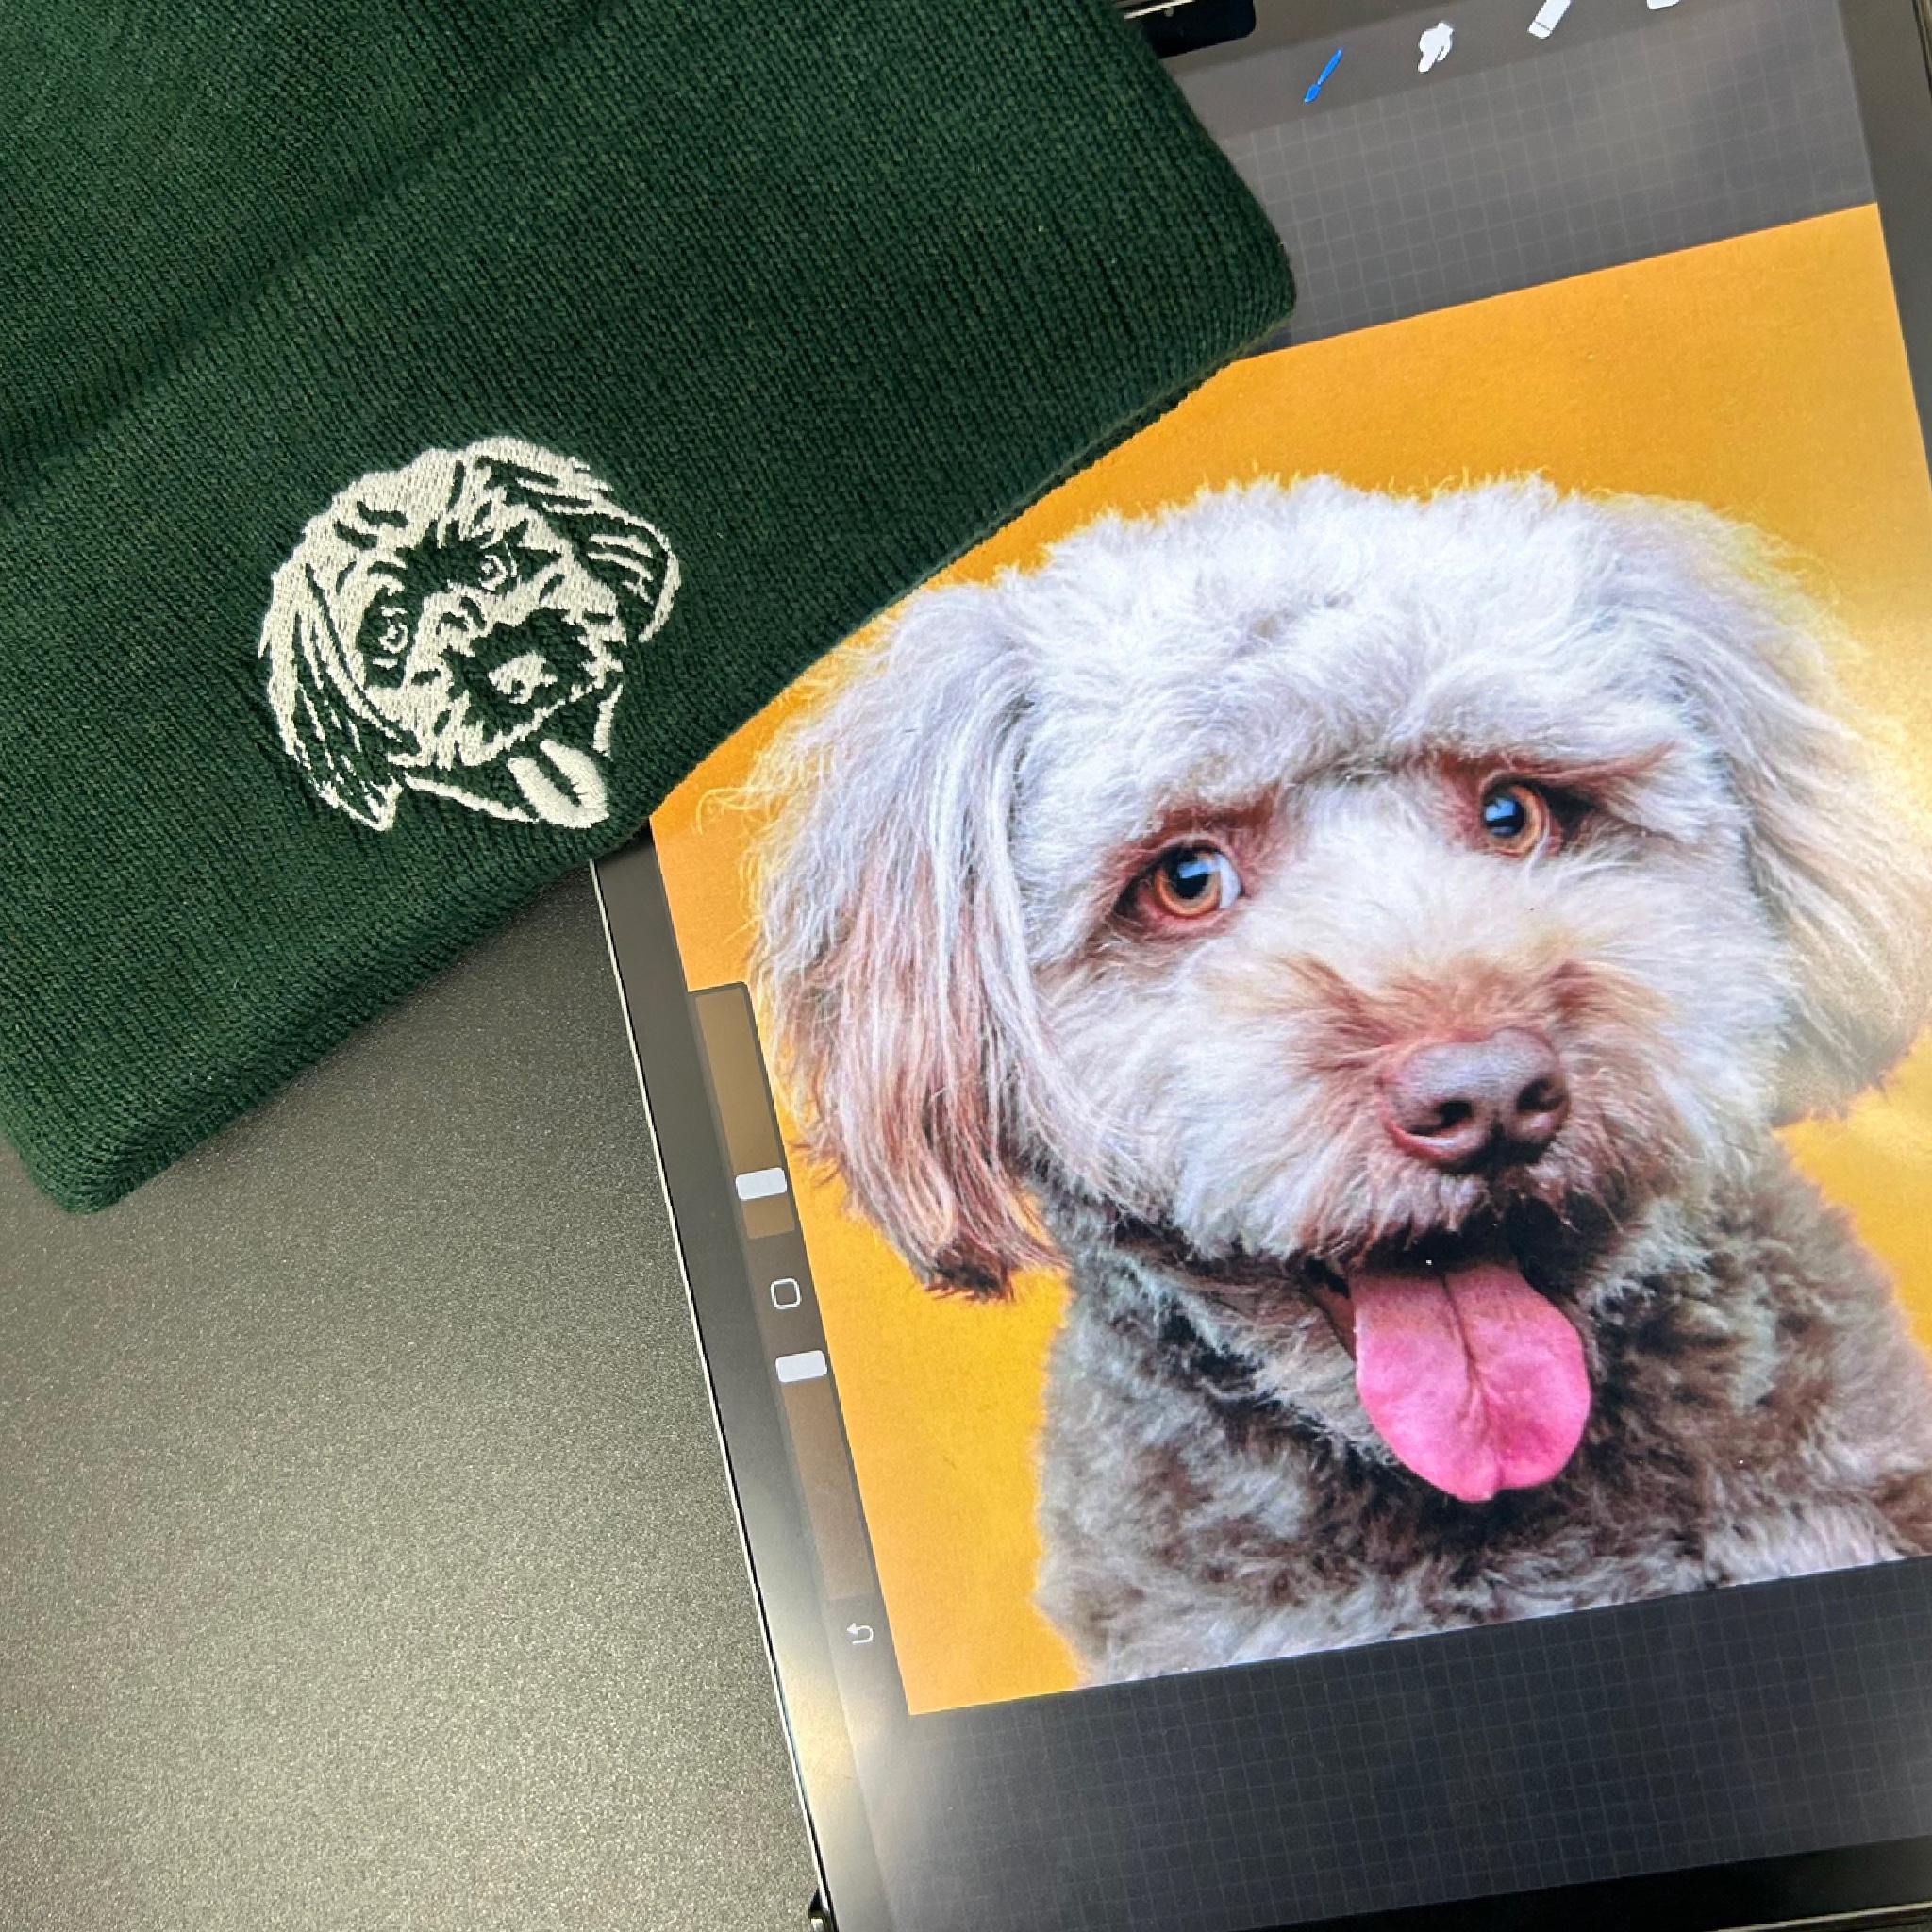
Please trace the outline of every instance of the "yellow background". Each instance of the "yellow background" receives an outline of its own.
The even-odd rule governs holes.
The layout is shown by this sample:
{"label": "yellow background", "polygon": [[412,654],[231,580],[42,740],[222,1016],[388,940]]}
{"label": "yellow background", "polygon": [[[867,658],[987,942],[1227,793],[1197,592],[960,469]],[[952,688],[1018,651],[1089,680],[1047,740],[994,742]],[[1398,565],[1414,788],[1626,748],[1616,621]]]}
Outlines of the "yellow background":
{"label": "yellow background", "polygon": [[[1283,352],[1239,366],[1024,515],[947,574],[967,580],[1036,559],[1041,549],[1108,508],[1142,513],[1239,477],[1330,472],[1358,485],[1407,491],[1535,469],[1566,486],[1695,498],[1770,531],[1807,557],[1865,653],[1845,674],[1854,691],[1920,737],[1932,716],[1924,632],[1932,614],[1932,499],[1876,212],[1860,209]],[[826,1329],[907,1691],[914,1711],[1049,1692],[1075,1682],[1068,1653],[1029,1602],[1036,1561],[1033,1455],[1047,1348],[1063,1309],[1060,1283],[1029,1277],[1008,1306],[981,1306],[925,1294],[876,1236],[843,1212],[835,1183],[795,1177]],[[1868,1096],[1846,1122],[1804,1124],[1790,1137],[1799,1158],[1895,1273],[1921,1335],[1932,1345],[1932,1254],[1920,1235],[1932,1207],[1932,1050],[1924,1045],[1885,1096]],[[747,820],[716,794],[739,785],[778,725],[812,698],[808,686],[787,693],[697,770],[654,820],[690,985],[742,979],[748,934],[741,872]]]}

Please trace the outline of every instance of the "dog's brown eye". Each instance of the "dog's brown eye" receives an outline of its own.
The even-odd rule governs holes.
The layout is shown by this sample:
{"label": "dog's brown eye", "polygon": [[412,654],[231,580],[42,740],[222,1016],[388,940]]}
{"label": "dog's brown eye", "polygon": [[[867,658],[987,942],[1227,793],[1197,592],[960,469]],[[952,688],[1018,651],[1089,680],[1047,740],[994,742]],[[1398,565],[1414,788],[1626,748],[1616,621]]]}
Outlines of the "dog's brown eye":
{"label": "dog's brown eye", "polygon": [[1232,907],[1242,894],[1242,883],[1231,859],[1215,845],[1199,844],[1175,847],[1163,854],[1145,876],[1144,894],[1154,911],[1182,922],[1199,920]]}
{"label": "dog's brown eye", "polygon": [[1527,857],[1548,846],[1557,827],[1548,800],[1537,787],[1520,779],[1494,783],[1484,793],[1479,813],[1485,837],[1491,848],[1510,857]]}

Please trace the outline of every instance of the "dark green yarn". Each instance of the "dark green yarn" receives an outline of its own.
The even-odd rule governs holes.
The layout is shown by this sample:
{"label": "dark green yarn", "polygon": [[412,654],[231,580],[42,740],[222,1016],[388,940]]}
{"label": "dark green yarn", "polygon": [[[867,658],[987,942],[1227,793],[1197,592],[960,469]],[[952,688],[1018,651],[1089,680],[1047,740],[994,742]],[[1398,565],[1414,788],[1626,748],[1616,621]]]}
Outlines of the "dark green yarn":
{"label": "dark green yarn", "polygon": [[[1290,288],[1273,234],[1153,61],[1101,0],[808,4],[771,13],[697,5],[198,6],[129,25],[125,8],[35,2],[0,25],[0,1124],[47,1191],[73,1208],[112,1201],[265,1094],[570,868],[623,841],[678,776],[828,645],[1280,321]],[[634,657],[614,723],[609,816],[588,830],[505,821],[411,791],[380,834],[323,804],[281,748],[256,651],[274,575],[335,493],[367,473],[504,436],[578,458],[672,541],[684,578],[667,623]]]}

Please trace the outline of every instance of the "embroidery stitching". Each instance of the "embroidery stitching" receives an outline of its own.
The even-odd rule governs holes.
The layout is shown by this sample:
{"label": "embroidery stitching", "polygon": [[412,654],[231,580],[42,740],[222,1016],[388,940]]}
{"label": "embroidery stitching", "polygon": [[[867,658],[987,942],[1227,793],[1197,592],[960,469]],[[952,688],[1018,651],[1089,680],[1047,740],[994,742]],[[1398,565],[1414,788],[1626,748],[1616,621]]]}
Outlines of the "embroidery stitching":
{"label": "embroidery stitching", "polygon": [[429,449],[400,469],[366,474],[308,522],[293,553],[275,572],[258,646],[282,745],[319,797],[374,831],[391,830],[405,788],[442,798],[502,820],[588,828],[609,816],[607,765],[629,654],[663,626],[680,581],[680,564],[663,535],[616,504],[607,486],[583,464],[513,438],[489,438],[458,450]]}

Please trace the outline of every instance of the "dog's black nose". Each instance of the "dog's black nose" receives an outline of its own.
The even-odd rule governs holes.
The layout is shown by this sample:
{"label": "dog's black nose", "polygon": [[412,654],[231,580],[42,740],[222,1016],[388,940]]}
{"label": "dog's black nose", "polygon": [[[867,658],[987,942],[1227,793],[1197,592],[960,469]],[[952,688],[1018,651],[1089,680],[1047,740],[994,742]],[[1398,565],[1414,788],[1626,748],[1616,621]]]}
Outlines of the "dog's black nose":
{"label": "dog's black nose", "polygon": [[1381,1109],[1388,1132],[1404,1151],[1438,1168],[1457,1171],[1483,1164],[1530,1164],[1547,1151],[1569,1116],[1570,1096],[1561,1063],[1549,1041],[1538,1031],[1511,1028],[1476,1040],[1429,1042],[1410,1047],[1383,1073],[1380,1082]]}

